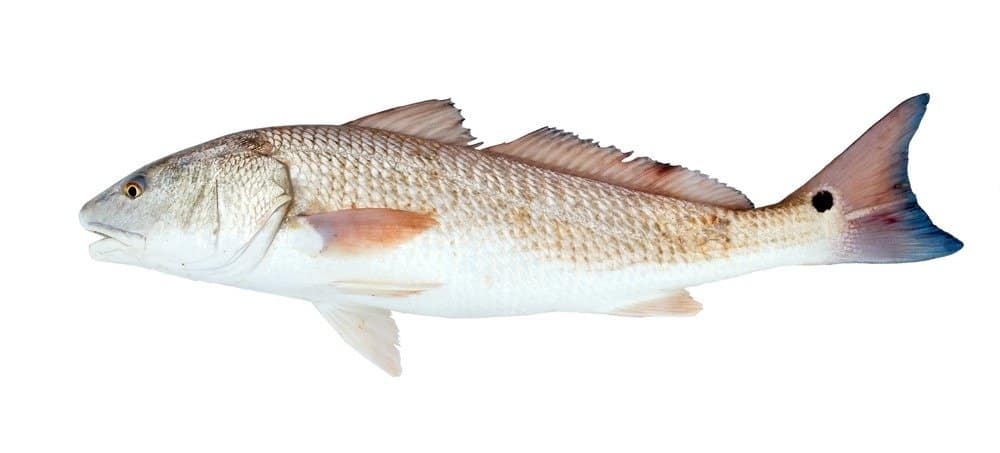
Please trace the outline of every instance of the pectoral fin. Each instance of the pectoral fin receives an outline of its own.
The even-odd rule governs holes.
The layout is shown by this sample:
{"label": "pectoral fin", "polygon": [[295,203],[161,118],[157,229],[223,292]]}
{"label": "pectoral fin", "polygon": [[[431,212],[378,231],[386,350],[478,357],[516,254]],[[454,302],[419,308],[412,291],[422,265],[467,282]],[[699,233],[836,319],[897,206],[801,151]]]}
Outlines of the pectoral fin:
{"label": "pectoral fin", "polygon": [[388,310],[353,304],[343,304],[332,302],[316,302],[314,304],[324,317],[345,341],[363,356],[392,376],[397,376],[401,374],[400,354],[398,348],[398,329]]}
{"label": "pectoral fin", "polygon": [[618,309],[611,313],[616,315],[638,317],[661,316],[692,316],[698,314],[702,308],[702,304],[694,300],[686,290],[681,289],[664,295],[663,297],[627,305]]}
{"label": "pectoral fin", "polygon": [[305,216],[301,216],[323,239],[323,252],[342,253],[349,254],[375,252],[391,248],[404,243],[437,224],[433,216],[412,211],[378,208],[358,208],[341,210]]}

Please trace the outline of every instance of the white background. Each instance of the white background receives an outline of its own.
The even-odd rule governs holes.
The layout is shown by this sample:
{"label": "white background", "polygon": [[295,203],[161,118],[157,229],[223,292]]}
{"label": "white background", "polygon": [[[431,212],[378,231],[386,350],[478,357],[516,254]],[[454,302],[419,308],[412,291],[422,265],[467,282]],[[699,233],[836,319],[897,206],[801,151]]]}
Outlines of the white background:
{"label": "white background", "polygon": [[[1000,451],[1000,304],[995,291],[999,200],[997,14],[968,4],[934,9],[906,3],[882,6],[836,2],[824,9],[751,2],[678,9],[615,1],[602,6],[456,2],[451,4],[347,2],[212,5],[169,2],[160,8],[75,2],[1,8],[0,16],[3,231],[3,293],[0,305],[0,451],[303,451]],[[746,192],[760,206],[776,201],[801,184],[898,102],[927,90],[933,97],[911,150],[911,184],[935,222],[967,244],[957,255],[924,263],[783,268],[692,289],[706,308],[698,317],[637,319],[567,314],[457,321],[399,314],[405,375],[391,379],[350,350],[309,304],[90,260],[86,246],[97,238],[78,227],[76,210],[92,195],[141,165],[176,150],[237,130],[279,124],[344,122],[375,111],[428,98],[453,97],[475,134],[490,145],[548,124],[654,157],[702,170]]]}

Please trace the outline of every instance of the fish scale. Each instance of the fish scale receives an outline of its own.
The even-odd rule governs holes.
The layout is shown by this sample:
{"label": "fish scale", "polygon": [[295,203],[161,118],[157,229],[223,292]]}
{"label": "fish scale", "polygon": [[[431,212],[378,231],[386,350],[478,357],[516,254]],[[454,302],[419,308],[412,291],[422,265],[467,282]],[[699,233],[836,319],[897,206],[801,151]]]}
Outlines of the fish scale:
{"label": "fish scale", "polygon": [[432,100],[379,112],[339,126],[288,126],[239,132],[179,152],[141,168],[95,197],[80,210],[81,224],[104,237],[90,246],[93,258],[156,269],[181,276],[298,298],[312,302],[348,344],[391,375],[401,373],[394,311],[446,317],[510,316],[557,311],[642,316],[694,315],[703,307],[684,288],[780,265],[918,261],[945,256],[962,248],[961,242],[935,226],[917,203],[906,176],[908,145],[929,100],[923,94],[901,103],[812,179],[779,203],[755,209],[745,195],[697,171],[630,155],[553,128],[542,128],[513,141],[480,150],[452,102]]}
{"label": "fish scale", "polygon": [[[472,148],[445,145],[377,130],[347,126],[271,128],[257,133],[274,145],[273,156],[291,168],[295,203],[292,212],[321,212],[360,207],[384,207],[429,212],[437,217],[442,232],[471,240],[509,240],[514,248],[540,255],[540,259],[565,261],[581,270],[614,269],[628,264],[692,262],[711,259],[730,250],[754,246],[756,234],[743,235],[743,244],[726,240],[725,229],[703,228],[704,224],[724,220],[731,223],[741,212],[651,195],[541,169]],[[504,237],[489,235],[495,231],[509,233]],[[719,244],[715,247],[703,247],[698,244]],[[753,210],[741,214],[757,216]],[[650,224],[658,234],[650,235]]]}

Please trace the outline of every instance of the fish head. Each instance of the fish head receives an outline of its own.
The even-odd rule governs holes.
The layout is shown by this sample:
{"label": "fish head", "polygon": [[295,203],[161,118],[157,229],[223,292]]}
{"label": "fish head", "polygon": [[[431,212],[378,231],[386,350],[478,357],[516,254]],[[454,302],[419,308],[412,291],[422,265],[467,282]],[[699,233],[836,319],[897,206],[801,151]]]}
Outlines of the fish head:
{"label": "fish head", "polygon": [[210,277],[238,265],[247,266],[240,260],[246,258],[259,261],[261,239],[270,244],[291,199],[287,171],[283,165],[242,138],[224,137],[163,158],[132,172],[95,196],[81,208],[79,215],[81,226],[103,237],[90,245],[90,255],[97,260],[147,267],[192,278]]}

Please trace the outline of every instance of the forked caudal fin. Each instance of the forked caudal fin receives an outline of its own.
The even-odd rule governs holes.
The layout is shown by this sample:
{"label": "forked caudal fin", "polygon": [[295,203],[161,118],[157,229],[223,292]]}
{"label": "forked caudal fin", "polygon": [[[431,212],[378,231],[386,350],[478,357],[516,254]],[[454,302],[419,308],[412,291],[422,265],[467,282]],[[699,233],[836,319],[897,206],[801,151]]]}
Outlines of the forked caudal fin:
{"label": "forked caudal fin", "polygon": [[907,173],[908,145],[918,127],[929,100],[929,95],[923,94],[906,100],[880,120],[821,171],[782,203],[803,202],[807,199],[818,212],[831,210],[843,216],[843,233],[836,262],[896,263],[927,260],[952,254],[962,248],[962,242],[935,226],[919,205],[910,187]]}

